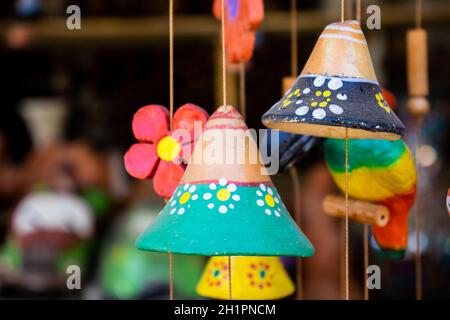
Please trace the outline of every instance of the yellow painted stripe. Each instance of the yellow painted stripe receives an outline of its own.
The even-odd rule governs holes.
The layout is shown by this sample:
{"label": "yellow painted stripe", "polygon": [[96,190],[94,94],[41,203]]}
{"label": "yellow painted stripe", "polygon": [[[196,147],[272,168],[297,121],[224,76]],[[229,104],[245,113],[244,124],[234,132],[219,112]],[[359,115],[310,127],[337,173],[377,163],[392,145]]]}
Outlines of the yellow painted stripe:
{"label": "yellow painted stripe", "polygon": [[[354,198],[371,201],[378,201],[400,194],[408,192],[414,187],[416,180],[416,173],[414,163],[410,152],[405,152],[398,160],[388,167],[384,168],[370,168],[364,167],[352,170],[349,176],[349,195]],[[334,181],[344,193],[345,187],[345,173],[336,173],[331,171]]]}

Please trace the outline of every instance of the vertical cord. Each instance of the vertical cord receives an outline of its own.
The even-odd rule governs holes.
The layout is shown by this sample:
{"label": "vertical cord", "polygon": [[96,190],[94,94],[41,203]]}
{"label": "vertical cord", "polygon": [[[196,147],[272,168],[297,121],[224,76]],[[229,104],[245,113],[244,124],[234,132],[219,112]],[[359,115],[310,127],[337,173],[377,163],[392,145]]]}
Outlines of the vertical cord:
{"label": "vertical cord", "polygon": [[[369,294],[367,280],[368,280],[368,276],[367,271],[369,263],[369,245],[368,224],[364,224],[363,241],[363,246],[364,264],[363,268],[364,280],[363,284],[364,300],[369,300]],[[356,0],[356,18],[359,23],[361,20],[361,0]]]}
{"label": "vertical cord", "polygon": [[222,17],[221,21],[222,45],[222,79],[223,99],[223,106],[227,105],[227,98],[226,94],[227,90],[226,85],[226,58],[225,37],[225,0],[221,0],[221,5]]}
{"label": "vertical cord", "polygon": [[[173,64],[174,66],[173,49],[173,0],[169,0],[169,80],[170,84],[169,85],[170,103],[169,107],[170,117],[169,127],[170,125],[170,131],[172,131],[173,127],[174,100],[174,84],[173,77],[174,79]],[[173,279],[173,254],[169,252],[169,280],[170,296],[170,300],[174,300]]]}
{"label": "vertical cord", "polygon": [[297,25],[297,13],[296,4],[297,0],[291,0],[291,15],[290,13],[291,21],[291,25],[290,23],[291,31],[291,75],[292,77],[296,77],[298,73],[298,39],[297,32],[298,28]]}
{"label": "vertical cord", "polygon": [[[416,267],[416,300],[422,300],[422,266],[420,244],[420,228],[421,230],[420,221],[420,192],[417,191],[415,216],[416,250],[415,269]],[[416,133],[417,137],[415,154],[416,158],[417,177],[416,180],[417,189],[419,190],[420,179],[421,175],[421,165],[419,160],[420,154],[419,149],[420,151],[421,136],[422,120],[422,116],[418,116],[417,119],[416,128],[417,132]],[[422,0],[416,0],[415,27],[418,29],[422,28]]]}
{"label": "vertical cord", "polygon": [[246,75],[245,66],[245,62],[241,61],[243,62],[240,62],[239,76],[240,100],[240,110],[243,117],[246,118],[246,84],[245,79]]}
{"label": "vertical cord", "polygon": [[229,288],[229,300],[232,300],[232,261],[231,256],[228,256],[228,260],[229,282],[228,290]]}
{"label": "vertical cord", "polygon": [[341,0],[341,22],[344,22],[345,18],[345,0]]}
{"label": "vertical cord", "polygon": [[[422,264],[421,260],[420,239],[420,192],[417,192],[416,202],[415,219],[415,230],[416,252],[415,266],[416,268],[416,300],[422,300]],[[420,190],[421,167],[420,158],[420,147],[421,135],[422,119],[420,115],[417,120],[417,124],[416,133],[417,137],[415,154],[416,158],[417,177],[416,180],[417,189]]]}
{"label": "vertical cord", "polygon": [[369,263],[369,245],[368,224],[364,224],[364,236],[363,234],[364,240],[364,271],[364,300],[369,300],[369,294],[368,287],[367,283],[368,277],[367,271]]}
{"label": "vertical cord", "polygon": [[356,0],[356,18],[359,23],[361,20],[361,0]]}
{"label": "vertical cord", "polygon": [[[293,165],[289,170],[291,177],[293,186],[294,202],[294,218],[298,226],[300,227],[301,221],[301,205],[300,196],[301,192],[300,181],[297,168]],[[302,286],[303,288],[302,273],[302,260],[299,256],[296,260],[296,282],[297,292],[296,296],[297,300],[303,300],[303,291]]]}
{"label": "vertical cord", "polygon": [[346,126],[345,131],[345,299],[349,301],[349,200],[348,190],[349,188],[349,170],[348,166],[349,160],[349,146],[348,129]]}
{"label": "vertical cord", "polygon": [[173,123],[174,101],[174,67],[173,48],[173,38],[174,34],[173,29],[173,0],[169,0],[169,79],[170,85],[169,83],[170,89],[169,87],[170,101],[169,109],[170,113],[170,130],[172,130]]}
{"label": "vertical cord", "polygon": [[[297,33],[298,29],[297,20],[297,0],[291,0],[290,16],[291,18],[290,24],[291,30],[290,29],[291,41],[291,76],[296,77],[298,73],[298,37]],[[290,173],[292,180],[293,185],[294,203],[294,216],[295,220],[300,228],[301,215],[300,200],[300,182],[297,169],[294,164],[290,169]],[[296,260],[296,279],[297,295],[296,293],[297,300],[302,300],[303,296],[302,265],[302,261],[299,256]]]}
{"label": "vertical cord", "polygon": [[[227,105],[226,88],[226,65],[225,32],[225,0],[221,0],[221,9],[222,17],[221,22],[222,44],[222,73],[223,105],[225,106]],[[229,299],[232,300],[232,269],[231,256],[228,256],[229,279]]]}
{"label": "vertical cord", "polygon": [[420,28],[422,27],[422,0],[416,0],[416,4],[415,21],[415,27],[419,29]]}

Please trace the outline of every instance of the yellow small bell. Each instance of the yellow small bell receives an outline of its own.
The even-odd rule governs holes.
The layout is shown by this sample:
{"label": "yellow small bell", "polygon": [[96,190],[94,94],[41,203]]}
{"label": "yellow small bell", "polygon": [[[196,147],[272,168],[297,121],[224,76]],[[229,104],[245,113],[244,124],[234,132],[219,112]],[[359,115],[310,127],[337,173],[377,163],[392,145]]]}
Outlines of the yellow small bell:
{"label": "yellow small bell", "polygon": [[[279,257],[241,256],[231,256],[232,299],[241,300],[263,300],[280,299],[291,295],[295,289],[293,282],[289,277]],[[197,293],[201,296],[218,299],[229,299],[229,258],[222,256],[210,258],[206,268],[197,286]]]}

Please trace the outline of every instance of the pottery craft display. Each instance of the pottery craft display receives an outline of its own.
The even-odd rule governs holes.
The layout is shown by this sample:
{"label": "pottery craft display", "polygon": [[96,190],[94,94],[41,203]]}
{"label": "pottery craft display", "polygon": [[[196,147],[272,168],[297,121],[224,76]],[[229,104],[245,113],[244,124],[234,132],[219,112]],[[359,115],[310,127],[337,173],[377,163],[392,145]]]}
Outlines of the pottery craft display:
{"label": "pottery craft display", "polygon": [[283,98],[272,107],[262,118],[263,123],[268,127],[294,133],[324,137],[343,139],[348,128],[348,138],[395,140],[404,135],[405,127],[390,108],[383,95],[375,75],[365,37],[357,21],[347,21],[328,25],[321,34],[315,46],[311,55],[296,82],[285,94]]}
{"label": "pottery craft display", "polygon": [[[155,192],[160,196],[167,199],[171,197],[183,174],[193,148],[202,128],[206,122],[208,115],[201,107],[189,103],[178,108],[173,117],[173,131],[170,133],[169,118],[169,112],[165,107],[158,105],[149,105],[141,108],[135,113],[132,124],[133,133],[139,143],[133,144],[127,152],[124,157],[125,168],[130,175],[138,179],[153,179],[153,184]],[[200,130],[195,130],[195,121],[199,126]]]}
{"label": "pottery craft display", "polygon": [[[255,33],[261,24],[264,18],[264,5],[263,0],[225,0],[225,41],[227,60],[231,63],[247,62],[252,56],[255,43]],[[222,19],[222,0],[214,0],[213,7],[213,13],[216,18],[220,20]]]}
{"label": "pottery craft display", "polygon": [[[295,290],[294,285],[283,266],[281,259],[277,257],[249,257],[235,256],[231,258],[233,268],[232,271],[232,277],[233,299],[240,300],[265,300],[280,299],[291,295]],[[200,281],[197,286],[197,291],[200,295],[211,298],[220,299],[229,299],[229,272],[228,257],[211,257]]]}
{"label": "pottery craft display", "polygon": [[196,147],[182,179],[174,194],[156,219],[137,240],[136,245],[139,249],[152,251],[215,256],[298,256],[307,257],[312,255],[314,250],[310,242],[293,221],[259,159],[257,146],[239,112],[231,106],[222,106],[215,111],[208,121]]}

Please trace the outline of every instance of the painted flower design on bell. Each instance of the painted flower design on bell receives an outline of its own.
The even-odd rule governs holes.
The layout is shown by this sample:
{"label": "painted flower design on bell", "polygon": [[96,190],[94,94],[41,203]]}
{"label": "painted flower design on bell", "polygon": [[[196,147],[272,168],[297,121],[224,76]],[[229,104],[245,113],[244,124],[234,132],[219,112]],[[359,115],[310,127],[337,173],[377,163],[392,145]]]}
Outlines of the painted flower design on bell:
{"label": "painted flower design on bell", "polygon": [[197,191],[197,186],[188,183],[179,186],[176,191],[174,195],[168,202],[171,208],[169,212],[171,215],[176,213],[179,215],[185,214],[186,208],[191,208],[191,203],[199,198]]}
{"label": "painted flower design on bell", "polygon": [[236,184],[232,183],[228,183],[227,179],[221,177],[218,184],[212,182],[209,186],[209,191],[203,194],[203,200],[207,201],[207,205],[208,209],[216,209],[219,213],[224,214],[231,210],[235,208],[235,203],[240,201],[240,195],[236,192],[237,188]]}
{"label": "painted flower design on bell", "polygon": [[258,264],[252,263],[249,266],[249,271],[247,274],[248,281],[250,286],[255,286],[261,290],[265,288],[269,288],[272,286],[272,282],[274,278],[274,274],[270,271],[270,265],[261,261]]}
{"label": "painted flower design on bell", "polygon": [[275,193],[273,188],[264,184],[260,184],[258,189],[256,191],[257,198],[256,203],[259,207],[263,207],[264,211],[268,216],[273,214],[277,217],[281,216],[280,212],[281,212],[280,206],[281,202],[279,198]]}
{"label": "painted flower design on bell", "polygon": [[[298,87],[295,91],[291,92],[291,88],[287,93],[286,92],[287,96],[283,101],[282,104],[282,108],[286,108],[287,107],[295,100],[292,99],[299,98],[301,95],[301,93],[299,88]],[[300,101],[302,100],[298,100],[296,101]]]}
{"label": "painted flower design on bell", "polygon": [[383,109],[388,113],[390,113],[391,109],[381,92],[379,92],[375,94],[375,97],[377,101],[378,106]]}
{"label": "painted flower design on bell", "polygon": [[312,116],[316,119],[322,119],[326,117],[328,111],[334,114],[339,115],[343,113],[342,107],[337,104],[332,102],[333,95],[336,99],[336,100],[343,101],[347,100],[347,94],[336,92],[343,86],[343,82],[337,78],[331,78],[324,88],[327,78],[322,76],[317,76],[313,82],[313,88],[304,88],[302,92],[304,95],[303,99],[295,101],[295,104],[300,105],[295,111],[295,115],[301,116],[305,115],[312,110]]}

